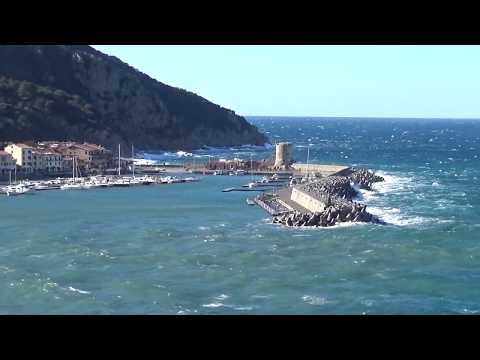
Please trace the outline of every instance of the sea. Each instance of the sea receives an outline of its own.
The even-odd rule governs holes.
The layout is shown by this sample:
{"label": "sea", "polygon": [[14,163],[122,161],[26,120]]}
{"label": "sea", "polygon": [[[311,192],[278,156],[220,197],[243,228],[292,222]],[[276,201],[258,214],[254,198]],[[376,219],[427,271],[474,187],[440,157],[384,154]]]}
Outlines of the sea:
{"label": "sea", "polygon": [[[367,204],[367,210],[383,219],[387,225],[345,223],[331,228],[287,228],[272,223],[270,216],[259,207],[247,206],[248,192],[220,192],[224,188],[238,186],[251,181],[249,176],[199,176],[201,182],[152,186],[75,191],[49,191],[16,197],[0,196],[0,314],[167,314],[190,315],[213,314],[476,314],[480,312],[480,197],[480,120],[437,119],[303,118],[273,117],[248,117],[249,121],[269,136],[271,142],[289,141],[294,144],[293,159],[306,163],[308,147],[310,163],[341,164],[369,168],[386,179],[376,184],[373,191],[362,191],[356,200]],[[212,159],[259,159],[273,157],[274,145],[246,146],[227,148],[207,148],[189,152],[147,151],[136,155],[162,163],[179,163]]]}

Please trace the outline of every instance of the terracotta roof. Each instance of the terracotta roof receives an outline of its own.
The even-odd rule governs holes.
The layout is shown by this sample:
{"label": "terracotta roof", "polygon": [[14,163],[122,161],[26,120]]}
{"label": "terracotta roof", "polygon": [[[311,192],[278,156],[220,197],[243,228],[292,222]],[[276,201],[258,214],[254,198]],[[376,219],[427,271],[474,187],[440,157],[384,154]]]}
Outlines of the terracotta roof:
{"label": "terracotta roof", "polygon": [[59,154],[49,149],[45,149],[37,148],[35,149],[33,149],[32,153],[42,154],[49,155],[57,155]]}
{"label": "terracotta roof", "polygon": [[95,144],[88,143],[84,143],[83,145],[90,148],[94,150],[105,150],[105,148],[103,146]]}
{"label": "terracotta roof", "polygon": [[18,143],[16,144],[12,144],[20,148],[31,148],[33,147],[22,143]]}

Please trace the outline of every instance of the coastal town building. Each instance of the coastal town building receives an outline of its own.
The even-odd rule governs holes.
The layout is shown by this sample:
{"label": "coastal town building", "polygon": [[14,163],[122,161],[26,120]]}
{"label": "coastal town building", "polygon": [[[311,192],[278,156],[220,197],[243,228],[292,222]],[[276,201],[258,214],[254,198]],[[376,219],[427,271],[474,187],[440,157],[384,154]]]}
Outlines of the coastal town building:
{"label": "coastal town building", "polygon": [[[85,173],[92,172],[103,172],[114,164],[113,156],[111,151],[99,145],[87,143],[44,141],[46,142],[30,143],[26,144],[22,143],[10,143],[5,146],[4,150],[5,156],[11,156],[15,165],[19,174],[52,174],[63,173],[67,171],[71,171],[73,164],[73,158],[76,158],[76,164],[81,171]],[[9,165],[0,165],[0,176],[4,177],[8,176],[11,166]],[[8,161],[1,161],[3,162],[8,163]]]}
{"label": "coastal town building", "polygon": [[33,149],[31,146],[24,144],[21,143],[17,144],[10,144],[5,147],[4,151],[12,155],[16,162],[19,171],[25,173],[31,173],[34,171],[33,160],[33,155],[32,153]]}
{"label": "coastal town building", "polygon": [[0,150],[0,176],[6,177],[14,171],[16,167],[16,161],[10,153]]}
{"label": "coastal town building", "polygon": [[63,156],[59,153],[52,151],[48,149],[40,148],[35,148],[32,152],[33,158],[33,162],[34,172],[45,173],[58,173],[64,171],[63,160]]}
{"label": "coastal town building", "polygon": [[43,143],[49,146],[49,148],[63,155],[65,161],[64,166],[68,166],[71,162],[73,157],[76,159],[79,167],[86,171],[93,169],[105,170],[112,162],[112,152],[99,145],[86,143],[80,144],[72,142],[63,142],[61,143]]}

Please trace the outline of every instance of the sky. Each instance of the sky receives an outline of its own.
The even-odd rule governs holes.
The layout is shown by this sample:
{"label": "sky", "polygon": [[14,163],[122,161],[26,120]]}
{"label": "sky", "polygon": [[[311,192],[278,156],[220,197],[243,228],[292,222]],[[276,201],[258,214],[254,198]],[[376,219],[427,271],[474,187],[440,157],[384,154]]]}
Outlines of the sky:
{"label": "sky", "polygon": [[194,92],[243,116],[405,117],[425,118],[480,118],[480,46],[429,46],[425,45],[403,46],[399,45],[389,46],[291,45],[287,46],[245,45],[93,45],[96,49],[118,58],[161,82]]}

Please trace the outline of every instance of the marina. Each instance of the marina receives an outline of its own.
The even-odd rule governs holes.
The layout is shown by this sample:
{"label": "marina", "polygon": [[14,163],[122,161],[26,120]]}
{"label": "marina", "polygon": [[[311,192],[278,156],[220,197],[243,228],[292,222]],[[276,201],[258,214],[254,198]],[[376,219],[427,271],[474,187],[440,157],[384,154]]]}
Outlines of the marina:
{"label": "marina", "polygon": [[9,196],[14,196],[18,195],[31,194],[38,191],[61,190],[65,191],[70,190],[86,190],[102,188],[122,188],[134,186],[140,186],[183,183],[200,181],[198,178],[190,177],[183,178],[175,176],[161,176],[150,175],[146,176],[98,176],[75,178],[58,178],[53,180],[35,181],[25,181],[15,184],[0,187],[0,193]]}

